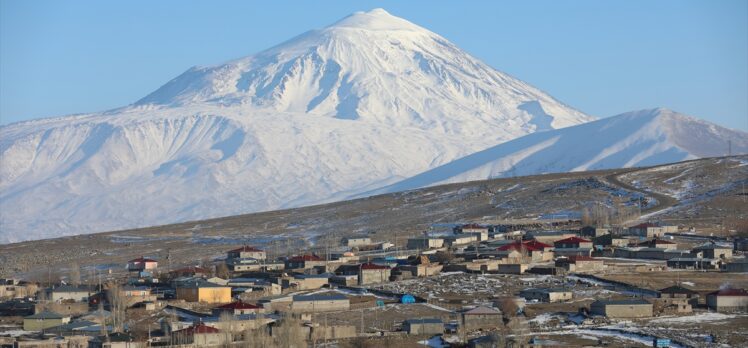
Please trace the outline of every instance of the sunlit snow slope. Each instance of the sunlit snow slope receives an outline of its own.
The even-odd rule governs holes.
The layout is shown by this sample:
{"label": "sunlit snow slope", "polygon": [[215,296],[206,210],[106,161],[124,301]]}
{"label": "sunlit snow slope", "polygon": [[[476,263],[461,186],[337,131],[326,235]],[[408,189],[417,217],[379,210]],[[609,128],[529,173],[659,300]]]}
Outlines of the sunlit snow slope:
{"label": "sunlit snow slope", "polygon": [[590,122],[590,117],[563,104],[539,90],[487,66],[434,33],[378,9],[351,15],[328,27],[306,33],[260,53],[217,66],[192,68],[132,105],[107,112],[30,121],[0,126],[0,243],[152,225],[332,201],[385,186],[472,153],[533,132]]}
{"label": "sunlit snow slope", "polygon": [[372,191],[366,194],[400,191],[441,184],[493,178],[560,172],[593,170],[655,165],[697,158],[728,155],[731,141],[732,154],[748,154],[748,133],[725,128],[665,109],[660,108],[626,113],[567,128],[531,134],[464,157],[384,188]]}

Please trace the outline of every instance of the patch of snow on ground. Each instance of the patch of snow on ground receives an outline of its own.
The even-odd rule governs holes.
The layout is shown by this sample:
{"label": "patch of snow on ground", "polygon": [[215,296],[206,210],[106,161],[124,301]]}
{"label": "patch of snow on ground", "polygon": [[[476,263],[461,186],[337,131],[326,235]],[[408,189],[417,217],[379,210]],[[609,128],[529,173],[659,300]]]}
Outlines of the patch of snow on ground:
{"label": "patch of snow on ground", "polygon": [[688,316],[668,317],[664,317],[651,320],[650,323],[665,324],[677,324],[694,323],[709,322],[722,321],[738,317],[738,315],[733,315],[718,313],[708,312],[710,313],[704,313]]}

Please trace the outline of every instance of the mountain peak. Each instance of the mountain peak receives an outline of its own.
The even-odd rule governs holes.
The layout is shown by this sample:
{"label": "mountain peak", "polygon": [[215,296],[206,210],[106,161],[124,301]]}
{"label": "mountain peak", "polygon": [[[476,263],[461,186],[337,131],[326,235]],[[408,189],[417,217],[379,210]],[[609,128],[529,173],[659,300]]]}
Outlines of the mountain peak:
{"label": "mountain peak", "polygon": [[349,28],[376,31],[395,31],[399,30],[416,31],[427,31],[427,30],[402,18],[393,15],[381,8],[376,8],[369,11],[358,11],[336,22],[326,29]]}

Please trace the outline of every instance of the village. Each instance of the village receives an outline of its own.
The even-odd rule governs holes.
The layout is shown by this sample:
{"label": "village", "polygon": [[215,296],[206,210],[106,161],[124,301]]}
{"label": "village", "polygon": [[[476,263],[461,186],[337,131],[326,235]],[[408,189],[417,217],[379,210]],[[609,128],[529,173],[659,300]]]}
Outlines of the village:
{"label": "village", "polygon": [[93,270],[70,268],[66,274],[40,282],[14,278],[0,279],[0,347],[135,347],[158,346],[199,347],[319,347],[453,346],[460,347],[625,346],[683,347],[721,345],[743,347],[748,337],[744,329],[748,323],[748,265],[748,238],[705,236],[679,226],[650,222],[627,227],[583,226],[577,222],[555,224],[456,224],[448,230],[393,240],[374,240],[366,234],[325,241],[305,250],[283,250],[268,246],[236,245],[226,249],[224,256],[200,264],[180,265],[146,255],[130,260],[119,269]]}

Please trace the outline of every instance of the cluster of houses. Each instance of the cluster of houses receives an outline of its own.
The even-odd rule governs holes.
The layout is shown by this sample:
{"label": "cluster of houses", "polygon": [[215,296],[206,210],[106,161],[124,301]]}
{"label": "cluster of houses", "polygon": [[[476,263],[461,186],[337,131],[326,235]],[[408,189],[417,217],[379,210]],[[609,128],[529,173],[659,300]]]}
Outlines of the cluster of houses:
{"label": "cluster of houses", "polygon": [[[386,242],[373,242],[367,235],[344,238],[339,247],[322,255],[308,252],[273,258],[260,248],[246,245],[227,251],[225,259],[213,269],[191,266],[161,271],[155,258],[140,257],[127,262],[128,276],[122,281],[94,286],[59,284],[40,289],[37,284],[4,278],[0,284],[0,298],[12,299],[13,308],[0,306],[0,312],[23,317],[23,330],[40,334],[16,339],[14,344],[21,342],[46,342],[52,337],[71,337],[70,342],[87,337],[88,346],[128,346],[161,345],[208,346],[226,343],[227,331],[231,340],[240,340],[247,330],[272,330],[273,325],[290,316],[302,318],[305,337],[348,338],[358,334],[354,325],[333,325],[322,328],[311,322],[310,314],[339,312],[394,303],[405,304],[420,301],[411,294],[384,294],[380,297],[364,295],[366,286],[408,279],[434,276],[446,271],[452,272],[518,274],[529,272],[555,275],[576,274],[595,274],[606,270],[606,258],[620,258],[666,260],[667,267],[745,272],[746,259],[733,256],[739,242],[731,246],[710,242],[688,249],[681,249],[667,234],[677,233],[677,227],[652,224],[643,224],[624,229],[585,227],[578,230],[548,231],[525,231],[473,224],[458,225],[449,233],[409,238],[403,247]],[[690,313],[693,307],[702,305],[717,311],[748,311],[748,293],[741,289],[724,288],[705,295],[679,285],[652,292],[657,296],[599,300],[579,310],[587,317],[644,318],[660,313]],[[504,325],[502,311],[496,306],[479,306],[461,311],[458,325],[464,330],[490,330]],[[117,322],[118,312],[136,309],[147,313],[157,311],[170,314],[159,319],[157,330],[148,329],[147,343]],[[516,295],[524,301],[552,303],[572,301],[575,292],[563,287],[536,287],[521,290]],[[446,325],[442,318],[416,318],[402,321],[399,327],[403,333],[418,335],[444,333]],[[174,316],[191,320],[173,320]]]}

